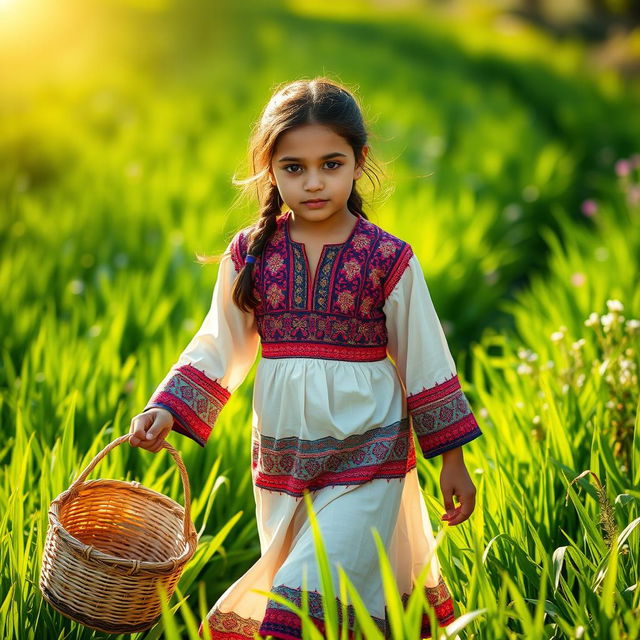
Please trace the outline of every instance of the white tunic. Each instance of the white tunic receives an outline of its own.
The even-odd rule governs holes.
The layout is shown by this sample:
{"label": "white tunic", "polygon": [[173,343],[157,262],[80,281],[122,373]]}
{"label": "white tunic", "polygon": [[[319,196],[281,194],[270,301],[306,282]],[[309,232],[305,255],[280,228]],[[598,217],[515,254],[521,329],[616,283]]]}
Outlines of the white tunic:
{"label": "white tunic", "polygon": [[[300,619],[287,608],[250,590],[272,591],[301,606],[302,576],[306,566],[310,614],[323,630],[322,602],[312,534],[303,497],[309,491],[332,568],[335,594],[340,594],[336,563],[344,568],[382,632],[389,634],[377,552],[371,529],[376,528],[389,555],[400,592],[406,601],[434,550],[434,537],[417,478],[414,432],[423,455],[430,458],[473,440],[482,434],[466,399],[419,262],[409,244],[359,216],[347,241],[324,245],[312,283],[304,244],[293,241],[288,233],[289,210],[278,218],[276,230],[253,267],[252,281],[259,304],[253,312],[242,312],[231,299],[233,284],[244,264],[251,227],[238,231],[222,256],[210,308],[202,325],[153,394],[144,410],[161,405],[174,415],[173,429],[204,446],[226,401],[247,376],[261,347],[253,391],[252,474],[262,557],[213,604],[207,620],[214,639],[253,638],[254,633],[289,639],[302,637]],[[434,553],[423,587],[442,627],[454,619],[453,602]],[[425,614],[421,637],[430,637],[429,622]],[[353,609],[349,604],[349,627],[353,629]]]}

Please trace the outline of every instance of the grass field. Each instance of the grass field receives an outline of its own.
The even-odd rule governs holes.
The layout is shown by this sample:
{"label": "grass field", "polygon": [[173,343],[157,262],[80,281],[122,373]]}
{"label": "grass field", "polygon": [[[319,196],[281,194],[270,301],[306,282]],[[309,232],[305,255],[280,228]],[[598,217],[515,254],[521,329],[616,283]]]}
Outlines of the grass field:
{"label": "grass field", "polygon": [[[565,638],[634,640],[640,636],[640,425],[638,420],[640,325],[640,142],[638,82],[588,68],[584,46],[576,41],[557,42],[522,24],[502,29],[483,11],[458,21],[415,6],[398,11],[363,2],[345,2],[333,9],[312,2],[172,3],[159,0],[82,3],[43,1],[40,16],[13,16],[0,30],[0,193],[0,274],[2,346],[0,357],[0,515],[0,638],[21,639],[103,637],[58,614],[42,600],[37,586],[49,504],[108,442],[124,432],[208,311],[216,267],[196,264],[195,253],[219,253],[237,229],[251,221],[256,203],[237,199],[231,179],[246,174],[246,142],[254,120],[276,83],[325,73],[355,89],[370,125],[373,155],[388,173],[381,190],[367,193],[369,217],[411,243],[421,262],[468,395],[485,436],[464,449],[478,492],[475,514],[460,527],[442,528],[438,460],[418,460],[426,504],[439,540],[438,554],[460,618],[447,635],[472,640]],[[193,638],[198,622],[218,596],[260,556],[250,474],[251,386],[255,369],[226,406],[205,449],[178,435],[171,435],[189,470],[194,524],[203,533],[199,547],[162,622],[139,638]],[[111,453],[92,476],[135,480],[182,502],[182,487],[171,458],[121,446]],[[416,609],[391,618],[395,638],[415,638]]]}

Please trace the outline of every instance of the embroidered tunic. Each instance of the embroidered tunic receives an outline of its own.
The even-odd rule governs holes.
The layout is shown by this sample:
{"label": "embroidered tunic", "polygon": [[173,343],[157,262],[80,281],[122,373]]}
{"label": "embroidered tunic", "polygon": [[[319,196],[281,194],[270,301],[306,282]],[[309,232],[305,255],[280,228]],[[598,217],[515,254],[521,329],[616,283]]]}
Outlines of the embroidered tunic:
{"label": "embroidered tunic", "polygon": [[[306,570],[310,613],[319,629],[324,630],[321,597],[312,534],[302,495],[309,490],[332,567],[335,592],[339,593],[337,563],[346,571],[382,633],[390,638],[377,552],[370,528],[376,527],[385,545],[404,602],[434,550],[434,537],[418,481],[414,433],[423,456],[430,458],[469,442],[482,434],[463,391],[419,262],[409,244],[359,216],[346,242],[324,244],[312,281],[305,245],[289,237],[289,210],[277,219],[277,228],[253,266],[253,291],[259,303],[254,312],[242,312],[231,298],[233,282],[245,263],[250,226],[236,233],[222,256],[209,312],[202,325],[144,407],[164,407],[174,415],[173,429],[204,446],[222,408],[247,375],[262,347],[253,389],[252,476],[262,557],[217,600],[206,619],[214,639],[252,639],[254,633],[289,639],[302,638],[300,621],[293,611],[250,590],[257,589],[274,592],[301,606],[303,566]],[[441,627],[454,620],[453,602],[434,553],[423,588]],[[430,637],[429,620],[424,615],[421,637]],[[348,604],[349,628],[353,630],[353,606]]]}

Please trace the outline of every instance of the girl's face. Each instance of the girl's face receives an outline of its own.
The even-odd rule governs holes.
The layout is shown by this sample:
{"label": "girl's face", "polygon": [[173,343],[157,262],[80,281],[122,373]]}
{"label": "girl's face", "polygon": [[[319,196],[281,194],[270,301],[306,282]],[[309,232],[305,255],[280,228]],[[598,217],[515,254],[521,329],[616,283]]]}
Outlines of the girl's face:
{"label": "girl's face", "polygon": [[[353,186],[353,181],[358,179],[362,174],[363,169],[362,164],[356,166],[353,150],[346,140],[325,125],[315,124],[305,124],[294,128],[281,135],[275,147],[269,172],[271,183],[276,185],[285,204],[293,211],[294,215],[310,221],[322,221],[334,216],[348,215],[347,202]],[[309,200],[324,200],[322,204],[313,206],[305,202]],[[368,151],[366,145],[362,151],[365,158]]]}

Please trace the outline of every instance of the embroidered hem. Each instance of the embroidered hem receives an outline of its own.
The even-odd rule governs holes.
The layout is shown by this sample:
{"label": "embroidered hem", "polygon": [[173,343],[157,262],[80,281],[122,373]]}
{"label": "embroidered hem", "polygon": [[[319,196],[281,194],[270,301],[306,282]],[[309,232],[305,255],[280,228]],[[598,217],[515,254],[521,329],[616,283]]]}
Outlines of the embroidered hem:
{"label": "embroidered hem", "polygon": [[156,390],[150,399],[144,411],[156,406],[162,407],[170,411],[174,417],[173,430],[189,437],[204,447],[221,410],[230,398],[230,392],[194,366],[187,364],[172,369],[170,373]]}
{"label": "embroidered hem", "polygon": [[[213,640],[253,640],[255,633],[262,637],[272,636],[283,640],[300,640],[302,636],[302,622],[298,615],[286,606],[273,600],[268,600],[265,614],[262,621],[252,618],[244,618],[233,612],[222,612],[215,610],[206,619]],[[434,587],[423,587],[427,601],[434,611],[438,625],[443,628],[455,620],[453,598],[441,575],[438,584]],[[322,597],[320,592],[309,589],[306,593],[308,600],[308,614],[316,628],[324,635],[325,632]],[[351,640],[355,637],[357,621],[353,604],[348,604],[345,608],[339,597],[335,597],[339,628],[343,625],[344,615],[342,610],[346,608],[348,637]],[[303,608],[302,600],[303,592],[302,587],[292,588],[282,584],[270,589],[274,593],[280,595],[298,607]],[[392,636],[385,605],[385,618],[370,616],[385,638],[390,639]],[[421,624],[420,638],[431,638],[431,628],[428,614],[423,613]],[[404,592],[401,597],[402,605],[406,609],[410,594]],[[201,622],[198,632],[199,636],[204,638],[204,628],[205,622]]]}
{"label": "embroidered hem", "polygon": [[466,443],[478,437],[482,434],[466,397],[461,388],[458,376],[454,374],[451,378],[430,388],[407,396],[407,404],[408,410],[412,417],[412,424],[425,458],[430,458]]}
{"label": "embroidered hem", "polygon": [[255,486],[269,490],[283,492],[296,497],[302,497],[305,489],[312,491],[328,486],[355,484],[360,484],[376,478],[400,478],[416,466],[415,446],[407,417],[389,425],[372,428],[362,433],[350,435],[342,440],[329,436],[313,440],[305,440],[292,436],[279,439],[262,435],[253,439],[252,454],[253,479]]}
{"label": "embroidered hem", "polygon": [[272,343],[262,341],[262,357],[269,358],[288,358],[292,357],[328,359],[333,360],[357,361],[359,362],[384,360],[387,356],[386,345],[366,346],[358,346],[334,345],[310,342],[282,342]]}

